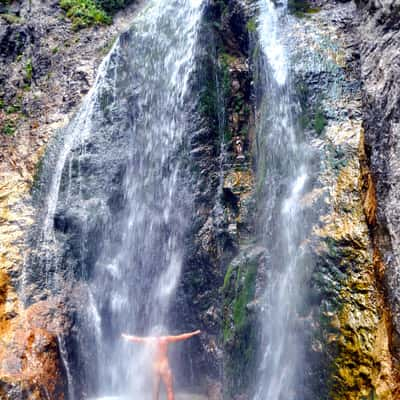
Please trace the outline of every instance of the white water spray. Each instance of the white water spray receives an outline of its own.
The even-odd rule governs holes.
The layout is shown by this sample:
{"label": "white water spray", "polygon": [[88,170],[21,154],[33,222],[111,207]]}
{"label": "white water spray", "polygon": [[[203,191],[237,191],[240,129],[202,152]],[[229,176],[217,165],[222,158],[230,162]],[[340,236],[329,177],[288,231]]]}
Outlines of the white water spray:
{"label": "white water spray", "polygon": [[[54,281],[54,266],[64,258],[55,260],[51,250],[58,247],[61,255],[63,250],[57,240],[60,235],[70,235],[80,254],[64,255],[89,280],[79,321],[77,358],[83,370],[85,390],[92,396],[125,396],[143,400],[151,391],[149,377],[144,372],[148,369],[149,349],[121,340],[121,332],[148,336],[155,325],[167,325],[169,304],[174,293],[181,273],[183,240],[188,223],[187,216],[191,200],[184,176],[185,147],[190,130],[189,126],[190,82],[196,64],[195,59],[198,32],[204,4],[204,0],[151,0],[135,19],[129,31],[122,34],[101,66],[95,84],[77,114],[61,136],[54,172],[51,178],[44,218],[43,237],[44,247],[49,249],[45,263],[49,277],[48,282]],[[117,173],[115,179],[120,179],[117,196],[102,179],[121,163],[121,179]],[[60,339],[65,369],[70,371],[65,343]],[[76,391],[73,374],[67,377],[72,400]],[[57,228],[54,222],[58,212],[61,216],[63,228]]]}
{"label": "white water spray", "polygon": [[302,337],[295,325],[302,302],[302,281],[304,273],[302,242],[304,238],[304,218],[301,208],[300,201],[308,181],[308,151],[295,122],[295,111],[297,106],[294,100],[285,42],[285,36],[290,28],[286,2],[275,2],[268,0],[259,0],[258,33],[262,51],[258,62],[262,93],[258,109],[259,116],[257,131],[260,150],[259,159],[259,179],[263,179],[265,204],[260,227],[262,239],[268,251],[268,268],[267,286],[264,299],[263,330],[263,354],[255,400],[294,400],[299,398],[297,391],[301,383],[302,375]]}

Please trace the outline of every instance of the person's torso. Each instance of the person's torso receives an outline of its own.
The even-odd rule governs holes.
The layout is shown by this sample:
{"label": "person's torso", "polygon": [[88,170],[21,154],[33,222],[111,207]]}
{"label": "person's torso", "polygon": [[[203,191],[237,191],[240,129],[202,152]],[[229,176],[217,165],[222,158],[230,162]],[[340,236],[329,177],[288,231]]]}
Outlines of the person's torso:
{"label": "person's torso", "polygon": [[157,340],[154,344],[153,355],[153,368],[161,373],[163,369],[169,368],[168,351],[168,343],[164,338],[163,340],[162,338]]}

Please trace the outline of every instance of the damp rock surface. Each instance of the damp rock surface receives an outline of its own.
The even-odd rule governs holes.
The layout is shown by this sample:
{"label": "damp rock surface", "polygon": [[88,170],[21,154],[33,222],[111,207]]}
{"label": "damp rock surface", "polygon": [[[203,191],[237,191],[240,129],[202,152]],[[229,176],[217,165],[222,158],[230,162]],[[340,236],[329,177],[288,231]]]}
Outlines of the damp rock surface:
{"label": "damp rock surface", "polygon": [[399,176],[400,170],[399,147],[400,127],[399,123],[400,113],[399,100],[400,92],[398,64],[399,66],[400,26],[399,4],[395,1],[379,2],[369,2],[361,1],[360,6],[360,24],[358,30],[360,37],[361,80],[363,84],[363,102],[365,137],[367,153],[375,187],[377,201],[376,218],[373,222],[373,232],[375,240],[385,266],[384,280],[387,287],[394,325],[393,343],[397,359],[400,355],[400,319],[400,287],[399,224],[400,217]]}

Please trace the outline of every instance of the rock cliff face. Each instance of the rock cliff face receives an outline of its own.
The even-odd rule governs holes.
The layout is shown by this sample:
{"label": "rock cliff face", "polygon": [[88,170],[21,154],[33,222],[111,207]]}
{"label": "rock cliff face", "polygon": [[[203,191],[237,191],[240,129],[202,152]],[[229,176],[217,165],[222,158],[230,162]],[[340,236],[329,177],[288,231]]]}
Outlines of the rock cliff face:
{"label": "rock cliff face", "polygon": [[300,43],[299,58],[309,59],[298,66],[296,75],[305,117],[306,132],[312,126],[317,135],[311,140],[315,149],[322,147],[317,183],[306,204],[318,210],[319,220],[312,229],[310,248],[314,266],[310,278],[309,302],[311,319],[306,329],[310,334],[306,352],[311,363],[308,390],[329,399],[360,399],[364,397],[392,398],[395,378],[390,352],[390,328],[388,324],[384,297],[378,275],[374,250],[368,227],[368,220],[373,219],[374,206],[373,189],[369,174],[365,167],[363,121],[357,49],[358,40],[353,21],[357,21],[357,11],[352,4],[339,5],[325,4],[305,22],[299,22]]}
{"label": "rock cliff face", "polygon": [[[304,245],[308,259],[307,301],[296,323],[306,339],[305,379],[300,391],[304,399],[394,400],[400,397],[398,367],[400,352],[400,257],[398,253],[400,226],[399,149],[400,6],[397,1],[341,2],[313,1],[310,7],[299,1],[291,1],[291,72],[294,80],[298,123],[313,150],[313,181],[300,203],[310,223]],[[255,148],[257,115],[255,69],[256,45],[255,20],[257,13],[254,1],[214,1],[208,3],[201,31],[202,51],[197,55],[199,67],[191,84],[200,95],[193,110],[193,135],[188,145],[194,202],[191,226],[186,238],[183,271],[169,317],[173,325],[182,330],[198,327],[207,332],[196,346],[185,345],[183,351],[172,356],[193,368],[179,371],[177,383],[207,388],[209,399],[247,399],[254,394],[257,376],[262,312],[259,305],[265,288],[267,250],[257,237],[257,178],[268,171],[258,171]],[[43,273],[23,270],[29,252],[27,234],[37,213],[31,195],[41,169],[41,159],[45,146],[56,129],[64,125],[93,83],[96,69],[116,34],[126,27],[136,8],[129,8],[110,25],[74,32],[69,21],[63,18],[57,2],[47,4],[24,2],[2,5],[0,31],[1,138],[0,181],[0,391],[2,398],[62,399],[67,396],[67,372],[59,353],[69,352],[72,360],[78,334],[71,322],[71,292],[51,293],[46,290]],[[66,207],[56,215],[57,228],[68,242],[64,264],[73,270],[74,248],[79,240],[65,227],[74,225]],[[121,185],[123,166],[105,181],[110,189]],[[241,142],[243,158],[238,158],[237,139]],[[70,341],[60,342],[67,332],[72,332]],[[74,296],[79,297],[79,284],[75,285]]]}
{"label": "rock cliff face", "polygon": [[375,188],[377,203],[376,218],[370,222],[376,247],[382,262],[382,275],[390,304],[394,327],[392,342],[393,350],[398,362],[400,354],[399,350],[400,326],[399,314],[400,308],[400,269],[398,247],[400,210],[399,205],[399,141],[400,129],[399,76],[400,14],[398,1],[385,1],[365,2],[361,1],[359,5],[361,15],[359,29],[360,43],[361,80],[363,87],[363,103],[366,150]]}

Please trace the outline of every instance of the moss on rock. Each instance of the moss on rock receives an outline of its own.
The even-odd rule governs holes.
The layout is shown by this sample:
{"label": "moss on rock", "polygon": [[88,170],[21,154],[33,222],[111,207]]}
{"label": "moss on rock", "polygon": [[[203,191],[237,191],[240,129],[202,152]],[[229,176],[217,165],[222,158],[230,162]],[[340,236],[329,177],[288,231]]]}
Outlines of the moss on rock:
{"label": "moss on rock", "polygon": [[249,393],[254,382],[254,369],[256,365],[258,344],[257,333],[257,318],[256,314],[249,305],[255,300],[256,280],[258,267],[263,252],[248,248],[243,250],[230,264],[225,275],[224,284],[221,289],[223,296],[223,335],[224,359],[225,395],[229,398],[238,394]]}
{"label": "moss on rock", "polygon": [[334,185],[330,191],[330,203],[332,207],[329,213],[322,218],[320,227],[314,229],[314,233],[318,238],[319,247],[316,251],[320,258],[318,269],[323,280],[314,279],[314,288],[319,287],[323,299],[321,311],[319,340],[322,347],[331,357],[324,366],[328,372],[328,389],[327,398],[334,400],[344,399],[353,400],[373,399],[380,400],[388,400],[395,399],[392,395],[393,381],[393,366],[391,361],[389,332],[387,328],[388,314],[385,306],[383,294],[377,279],[374,253],[368,230],[367,219],[372,219],[371,215],[364,216],[365,199],[373,194],[364,195],[365,187],[358,148],[363,136],[362,127],[354,125],[352,135],[348,136],[345,130],[340,131],[346,139],[342,142],[339,135],[335,138],[336,144],[343,143],[350,145],[352,150],[346,154],[348,160],[345,166],[340,168]]}

